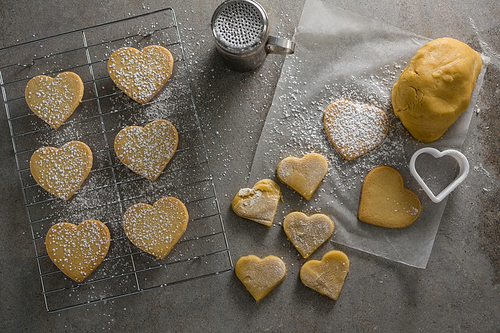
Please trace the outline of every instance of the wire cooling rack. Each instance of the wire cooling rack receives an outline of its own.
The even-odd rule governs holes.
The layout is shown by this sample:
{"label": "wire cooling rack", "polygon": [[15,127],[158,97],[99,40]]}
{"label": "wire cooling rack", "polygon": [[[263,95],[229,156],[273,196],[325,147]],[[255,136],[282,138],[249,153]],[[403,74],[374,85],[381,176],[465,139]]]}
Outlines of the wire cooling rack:
{"label": "wire cooling rack", "polygon": [[[0,86],[8,122],[38,266],[45,305],[48,313],[115,298],[228,271],[233,267],[210,169],[206,150],[190,86],[182,44],[174,11],[168,8],[149,13],[6,48],[0,50]],[[77,224],[87,219],[96,219],[106,223],[111,233],[111,244],[107,257],[89,277],[79,284],[66,277],[50,260],[45,249],[45,235],[53,224],[64,221]],[[190,216],[187,231],[165,259],[159,260],[135,247],[125,235],[122,226],[122,217],[127,208],[138,202],[152,203],[164,196],[173,196],[185,202]],[[140,49],[153,43],[168,48],[174,57],[174,72],[163,90],[148,104],[138,105],[117,89],[107,73],[107,61],[114,50],[124,46]],[[179,146],[174,156],[160,177],[153,183],[133,173],[118,160],[113,149],[114,138],[120,129],[130,125],[144,125],[157,118],[167,119],[175,125],[179,133]],[[78,140],[86,143],[92,150],[94,158],[93,169],[84,184],[69,201],[65,202],[44,191],[32,178],[29,168],[29,159],[34,151],[43,146],[59,147],[70,140]],[[24,98],[24,89],[30,78],[42,74],[54,77],[65,70],[77,73],[84,83],[84,98],[72,116],[57,130],[52,129],[29,110]]]}

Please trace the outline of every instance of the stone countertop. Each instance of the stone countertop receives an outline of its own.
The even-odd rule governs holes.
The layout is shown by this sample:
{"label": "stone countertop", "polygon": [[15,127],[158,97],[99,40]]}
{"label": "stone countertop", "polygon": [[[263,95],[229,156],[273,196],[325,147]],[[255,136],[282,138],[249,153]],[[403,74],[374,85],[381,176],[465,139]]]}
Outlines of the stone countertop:
{"label": "stone countertop", "polygon": [[[462,150],[471,164],[470,176],[450,195],[426,270],[413,268],[331,243],[330,247],[342,250],[350,257],[351,269],[339,299],[334,302],[309,290],[300,283],[297,267],[290,267],[286,279],[274,292],[258,303],[253,300],[232,272],[189,281],[137,294],[53,313],[46,313],[36,261],[5,112],[2,106],[0,117],[1,152],[0,277],[1,281],[0,332],[49,332],[144,331],[148,332],[235,331],[338,331],[491,332],[499,330],[500,316],[500,132],[499,128],[500,110],[500,4],[494,1],[388,1],[327,1],[339,7],[429,38],[452,37],[461,40],[491,58],[465,143]],[[178,21],[194,98],[199,115],[230,250],[233,261],[249,253],[265,234],[258,231],[249,236],[250,227],[231,211],[231,199],[240,187],[248,186],[248,175],[263,125],[272,101],[274,89],[279,79],[284,56],[270,55],[264,65],[253,73],[236,73],[226,68],[216,53],[209,31],[211,14],[221,1],[129,1],[19,1],[5,0],[0,3],[0,49],[7,47],[168,7],[174,8]],[[269,9],[274,35],[291,38],[299,21],[304,0],[261,1]]]}

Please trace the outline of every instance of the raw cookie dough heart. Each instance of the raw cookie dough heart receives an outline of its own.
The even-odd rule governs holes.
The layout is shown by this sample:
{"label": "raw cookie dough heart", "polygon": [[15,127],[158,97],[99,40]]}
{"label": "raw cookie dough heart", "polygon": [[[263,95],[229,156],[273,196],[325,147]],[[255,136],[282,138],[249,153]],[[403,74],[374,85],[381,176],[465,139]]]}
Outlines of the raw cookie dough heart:
{"label": "raw cookie dough heart", "polygon": [[151,100],[161,89],[166,84],[172,73],[174,59],[167,49],[157,45],[151,45],[146,47],[141,51],[131,47],[124,47],[117,50],[112,54],[108,62],[108,71],[111,78],[117,86],[131,98],[139,103],[144,104]]}
{"label": "raw cookie dough heart", "polygon": [[55,129],[58,129],[61,125],[74,111],[82,100],[84,89],[83,83],[81,79],[77,74],[70,72],[62,72],[54,78],[44,75],[36,76],[29,81],[25,89],[25,99],[30,109],[40,118]]}
{"label": "raw cookie dough heart", "polygon": [[385,111],[377,106],[356,104],[347,100],[341,99],[332,103],[325,112],[323,121],[325,130],[330,140],[338,152],[347,160],[353,160],[361,156],[374,149],[383,142],[387,135],[389,128],[389,121]]}
{"label": "raw cookie dough heart", "polygon": [[160,119],[151,122],[144,127],[136,126],[130,126],[123,129],[115,136],[114,147],[115,151],[120,161],[133,171],[142,176],[150,180],[156,180],[159,176],[175,153],[178,143],[178,134],[175,126],[166,120]]}
{"label": "raw cookie dough heart", "polygon": [[232,201],[232,207],[234,212],[241,217],[254,221],[269,227],[272,225],[278,207],[279,201],[281,197],[279,185],[269,179],[265,179],[257,182],[253,188],[246,188],[240,189],[238,193]]}
{"label": "raw cookie dough heart", "polygon": [[291,156],[284,159],[277,165],[277,175],[279,179],[303,196],[306,200],[310,200],[312,196],[328,171],[328,164],[326,160],[322,155],[315,153],[310,153],[301,158]]}
{"label": "raw cookie dough heart", "polygon": [[279,284],[283,281],[286,275],[286,267],[284,262],[278,257],[271,255],[261,259],[254,255],[249,255],[240,258],[235,266],[235,272],[240,281],[244,284],[246,288],[258,302]]}
{"label": "raw cookie dough heart", "polygon": [[334,223],[329,217],[323,214],[314,214],[310,216],[300,212],[292,212],[286,216],[283,222],[283,228],[289,240],[304,258],[308,258],[318,247],[332,236],[334,229]]}
{"label": "raw cookie dough heart", "polygon": [[77,226],[70,223],[63,222],[53,225],[49,230],[46,236],[46,247],[48,255],[54,264],[65,274],[76,282],[81,282],[93,272],[104,259],[108,251],[110,244],[110,234],[108,228],[102,222],[95,220],[86,220]]}
{"label": "raw cookie dough heart", "polygon": [[398,171],[388,166],[380,166],[371,170],[366,176],[362,185],[358,214],[358,218],[363,222],[387,228],[403,228],[409,226],[420,216],[421,206],[418,196],[410,190],[404,187],[403,179]]}
{"label": "raw cookie dough heart", "polygon": [[38,184],[44,189],[50,193],[64,200],[68,200],[79,188],[87,177],[92,167],[93,161],[92,153],[89,147],[84,143],[77,141],[72,141],[67,143],[60,148],[48,147],[43,147],[35,151],[31,157],[30,162],[30,169],[33,177]]}
{"label": "raw cookie dough heart", "polygon": [[142,250],[161,259],[165,258],[179,240],[186,230],[189,218],[187,209],[181,201],[172,197],[164,197],[155,202],[152,206],[145,203],[139,203],[128,208],[123,217],[123,225],[126,235],[133,244]]}
{"label": "raw cookie dough heart", "polygon": [[349,270],[349,259],[343,252],[334,250],[326,253],[322,258],[321,261],[315,260],[311,260],[303,264],[300,270],[300,278],[303,284],[312,289],[335,300],[337,300],[344,283],[346,277]]}

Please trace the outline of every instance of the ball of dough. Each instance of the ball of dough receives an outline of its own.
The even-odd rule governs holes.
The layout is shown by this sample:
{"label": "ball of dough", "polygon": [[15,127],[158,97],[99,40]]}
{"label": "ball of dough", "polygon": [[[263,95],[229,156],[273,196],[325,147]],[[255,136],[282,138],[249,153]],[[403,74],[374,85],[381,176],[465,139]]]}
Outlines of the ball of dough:
{"label": "ball of dough", "polygon": [[426,44],[418,50],[408,66],[403,72],[393,87],[392,96],[392,103],[395,114],[402,122],[408,131],[417,139],[423,142],[431,142],[441,137],[445,132],[468,107],[482,64],[479,54],[467,45],[457,40],[449,38],[440,38]]}

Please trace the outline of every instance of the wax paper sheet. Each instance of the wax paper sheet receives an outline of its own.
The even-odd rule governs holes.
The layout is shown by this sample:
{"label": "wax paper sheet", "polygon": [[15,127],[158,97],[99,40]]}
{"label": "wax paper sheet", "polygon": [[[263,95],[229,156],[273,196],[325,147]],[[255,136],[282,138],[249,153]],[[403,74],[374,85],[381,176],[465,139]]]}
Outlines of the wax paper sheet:
{"label": "wax paper sheet", "polygon": [[[274,222],[281,224],[285,215],[293,211],[300,211],[309,214],[321,212],[330,216],[335,221],[335,231],[330,241],[415,267],[426,268],[447,199],[436,205],[428,198],[410,173],[409,162],[413,153],[426,145],[442,150],[449,148],[460,149],[466,136],[486,65],[484,65],[468,108],[442,138],[430,144],[423,144],[412,138],[401,123],[394,115],[391,103],[392,87],[417,50],[430,40],[426,38],[341,9],[317,0],[307,0],[294,38],[297,45],[295,54],[287,56],[259,142],[252,166],[249,180],[252,184],[261,179],[268,178],[274,179],[281,185],[283,198]],[[390,119],[390,129],[386,140],[374,150],[363,156],[352,161],[345,161],[329,141],[323,128],[323,114],[329,104],[340,97],[360,103],[376,105],[385,109]],[[422,204],[421,214],[415,223],[405,229],[387,229],[363,223],[357,217],[360,193],[364,177],[370,170],[379,165],[389,165],[401,173],[406,187],[417,193]],[[276,179],[276,167],[281,160],[288,156],[300,157],[311,152],[320,153],[328,159],[329,172],[312,198],[308,201]],[[456,175],[458,168],[453,158],[436,160],[426,157],[417,159],[417,169],[433,191],[441,191]]]}

